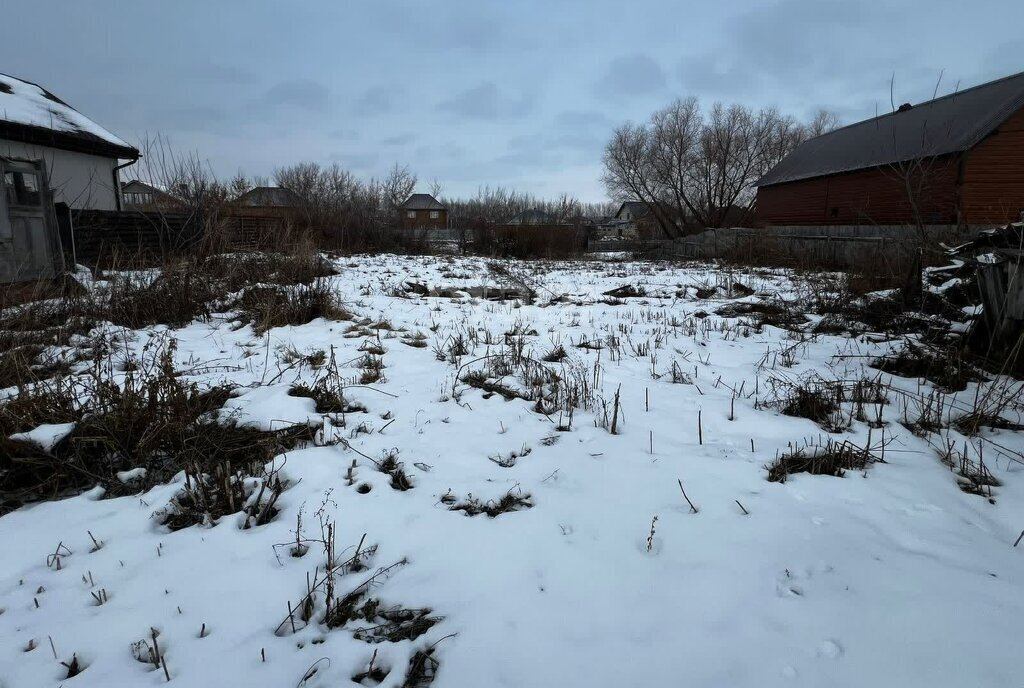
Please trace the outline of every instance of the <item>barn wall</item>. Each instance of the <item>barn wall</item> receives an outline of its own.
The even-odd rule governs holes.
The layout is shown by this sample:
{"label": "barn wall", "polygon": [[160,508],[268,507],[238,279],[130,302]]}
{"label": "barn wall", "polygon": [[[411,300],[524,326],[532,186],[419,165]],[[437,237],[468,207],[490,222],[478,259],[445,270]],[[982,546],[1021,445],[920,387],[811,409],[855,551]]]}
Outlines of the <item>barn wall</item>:
{"label": "barn wall", "polygon": [[890,167],[882,167],[759,188],[757,198],[757,215],[759,224],[778,225],[886,225],[915,224],[915,218],[906,184],[909,178],[925,224],[953,224],[957,222],[957,183],[959,172],[959,156],[950,156],[924,162],[919,167],[905,171]]}
{"label": "barn wall", "polygon": [[50,179],[54,202],[63,202],[73,209],[117,210],[117,191],[113,176],[117,160],[109,158],[47,147],[0,139],[0,156],[33,160],[44,159]]}
{"label": "barn wall", "polygon": [[1020,214],[1024,207],[1024,108],[1005,122],[993,133],[967,154],[964,167],[963,206],[967,222],[971,224],[1000,224],[1020,219]]}

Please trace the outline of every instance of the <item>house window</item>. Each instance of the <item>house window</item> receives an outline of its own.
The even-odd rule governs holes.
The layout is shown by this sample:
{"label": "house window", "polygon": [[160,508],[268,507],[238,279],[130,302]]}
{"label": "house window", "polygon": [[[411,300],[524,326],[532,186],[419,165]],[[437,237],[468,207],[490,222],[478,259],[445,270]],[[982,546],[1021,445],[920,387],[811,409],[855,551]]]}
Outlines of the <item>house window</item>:
{"label": "house window", "polygon": [[438,219],[440,215],[439,216],[439,211],[434,210],[436,211],[430,211],[430,219]]}
{"label": "house window", "polygon": [[41,198],[38,178],[33,172],[7,171],[4,175],[4,184],[9,205],[36,206],[41,205]]}
{"label": "house window", "polygon": [[412,210],[408,211],[407,212],[406,217],[409,219],[415,219],[416,217],[416,211]]}

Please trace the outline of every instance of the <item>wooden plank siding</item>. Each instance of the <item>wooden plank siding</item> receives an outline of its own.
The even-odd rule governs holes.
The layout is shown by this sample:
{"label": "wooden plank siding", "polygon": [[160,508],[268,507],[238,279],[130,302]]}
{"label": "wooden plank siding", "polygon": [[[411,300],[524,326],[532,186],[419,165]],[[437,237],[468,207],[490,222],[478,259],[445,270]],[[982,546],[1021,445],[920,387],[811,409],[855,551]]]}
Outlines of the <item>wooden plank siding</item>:
{"label": "wooden plank siding", "polygon": [[957,206],[960,157],[954,155],[923,161],[919,168],[901,169],[895,166],[887,166],[779,184],[757,189],[757,214],[760,225],[807,225],[910,224],[914,222],[914,214],[907,189],[907,179],[914,190],[913,196],[918,202],[924,224],[956,224],[958,219]]}
{"label": "wooden plank siding", "polygon": [[1020,213],[1024,208],[1024,108],[1012,116],[966,155],[964,170],[963,195],[963,210],[968,224],[1000,224],[1020,219]]}
{"label": "wooden plank siding", "polygon": [[[73,234],[73,246],[77,262],[92,266],[115,259],[117,255],[134,257],[139,260],[154,261],[167,254],[181,250],[198,240],[201,234],[201,223],[198,217],[188,214],[129,211],[75,210],[70,215]],[[67,241],[64,249],[66,253],[71,253],[72,245]]]}
{"label": "wooden plank siding", "polygon": [[[412,210],[400,209],[400,227],[407,230],[422,229],[445,229],[448,225],[448,212],[446,209],[430,210],[420,209]],[[431,212],[436,212],[439,216],[435,218],[430,217]],[[414,213],[415,217],[409,217],[409,213]]]}
{"label": "wooden plank siding", "polygon": [[[967,152],[924,160],[918,164],[920,174],[912,176],[913,195],[919,202],[924,224],[977,225],[1003,224],[1019,220],[1024,209],[1024,112],[1022,108],[1004,122],[996,130]],[[757,217],[761,225],[903,225],[916,223],[904,175],[895,164],[761,187],[757,195]]]}

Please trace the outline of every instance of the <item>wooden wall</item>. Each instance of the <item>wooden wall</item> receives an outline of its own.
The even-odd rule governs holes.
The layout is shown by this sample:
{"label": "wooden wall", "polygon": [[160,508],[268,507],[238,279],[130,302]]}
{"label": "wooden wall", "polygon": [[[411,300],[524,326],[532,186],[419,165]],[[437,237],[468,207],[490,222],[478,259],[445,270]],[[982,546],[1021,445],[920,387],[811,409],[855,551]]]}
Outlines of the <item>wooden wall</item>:
{"label": "wooden wall", "polygon": [[757,221],[763,225],[798,225],[913,224],[915,220],[906,185],[909,179],[919,204],[923,222],[927,224],[957,224],[959,156],[947,156],[930,160],[911,168],[882,167],[763,187],[757,191]]}
{"label": "wooden wall", "polygon": [[[1024,109],[1021,109],[970,151],[962,155],[952,155],[922,163],[917,175],[910,175],[915,197],[921,200],[921,213],[926,224],[957,224],[978,225],[1001,224],[1019,220],[1024,209]],[[759,188],[757,200],[758,223],[764,225],[796,225],[913,224],[914,218],[903,173],[894,167],[881,167]]]}
{"label": "wooden wall", "polygon": [[[443,229],[448,227],[448,210],[443,210],[432,211],[428,210],[415,210],[415,218],[408,217],[409,211],[404,209],[400,211],[400,226],[404,229]],[[436,218],[430,218],[430,212],[437,212],[439,216]]]}
{"label": "wooden wall", "polygon": [[963,180],[962,200],[964,213],[968,224],[1004,223],[1020,219],[1020,213],[1024,208],[1024,108],[1010,118],[966,155]]}

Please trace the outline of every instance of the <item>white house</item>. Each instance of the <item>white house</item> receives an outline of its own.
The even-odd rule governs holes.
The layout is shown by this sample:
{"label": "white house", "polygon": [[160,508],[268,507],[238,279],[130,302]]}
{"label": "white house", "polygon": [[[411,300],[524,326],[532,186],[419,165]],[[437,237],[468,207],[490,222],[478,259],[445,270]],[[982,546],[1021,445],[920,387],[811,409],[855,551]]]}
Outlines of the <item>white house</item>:
{"label": "white house", "polygon": [[35,84],[0,73],[0,158],[44,162],[54,202],[63,202],[73,209],[120,210],[119,169],[136,161],[140,156],[139,151],[86,117],[45,89]]}
{"label": "white house", "polygon": [[121,209],[119,170],[140,158],[139,151],[85,117],[48,91],[30,82],[0,74],[0,284],[53,278],[63,270],[64,255],[55,205],[62,202],[73,210],[117,211]]}

